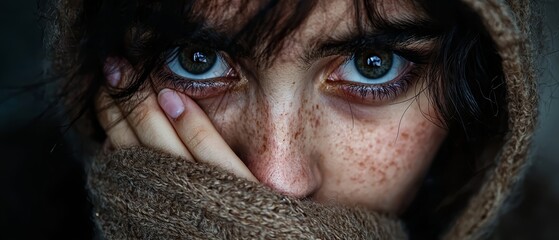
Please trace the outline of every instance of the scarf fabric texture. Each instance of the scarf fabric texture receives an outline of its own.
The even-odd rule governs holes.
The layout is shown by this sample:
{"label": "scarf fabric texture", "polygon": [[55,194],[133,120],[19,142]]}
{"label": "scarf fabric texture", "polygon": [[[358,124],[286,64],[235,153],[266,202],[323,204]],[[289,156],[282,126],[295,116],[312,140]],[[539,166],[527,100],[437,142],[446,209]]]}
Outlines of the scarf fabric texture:
{"label": "scarf fabric texture", "polygon": [[97,206],[95,214],[97,223],[107,239],[406,239],[401,224],[393,218],[364,210],[322,205],[314,202],[297,200],[274,193],[262,185],[239,178],[223,170],[206,164],[191,162],[143,148],[121,149],[111,154],[98,157],[90,169],[89,182],[93,204]]}
{"label": "scarf fabric texture", "polygon": [[[156,151],[142,148],[129,148],[96,157],[89,170],[88,186],[95,209],[94,217],[102,235],[108,239],[407,239],[405,229],[397,218],[360,209],[346,208],[332,204],[319,204],[308,201],[297,200],[277,194],[258,184],[238,178],[222,170],[205,164],[188,162]],[[476,239],[485,238],[495,224],[515,186],[522,180],[524,170],[528,163],[528,153],[537,113],[537,96],[533,68],[532,29],[531,23],[533,18],[529,0],[462,0],[465,4],[480,16],[501,57],[507,91],[508,134],[500,144],[492,165],[484,174],[484,180],[480,187],[470,198],[468,203],[448,229],[440,235],[444,239]]]}

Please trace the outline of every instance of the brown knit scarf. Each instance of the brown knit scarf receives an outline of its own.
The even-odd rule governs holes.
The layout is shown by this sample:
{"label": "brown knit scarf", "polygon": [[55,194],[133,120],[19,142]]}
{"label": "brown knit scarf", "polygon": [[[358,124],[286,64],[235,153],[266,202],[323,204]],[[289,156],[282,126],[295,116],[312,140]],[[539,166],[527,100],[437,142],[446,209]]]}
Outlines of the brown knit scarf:
{"label": "brown knit scarf", "polygon": [[406,239],[401,223],[391,217],[357,208],[352,209],[338,206],[328,206],[308,201],[300,201],[276,194],[262,185],[238,178],[233,175],[215,167],[200,163],[195,163],[143,148],[132,148],[120,150],[97,158],[91,166],[88,183],[95,209],[95,217],[101,231],[107,239]]}

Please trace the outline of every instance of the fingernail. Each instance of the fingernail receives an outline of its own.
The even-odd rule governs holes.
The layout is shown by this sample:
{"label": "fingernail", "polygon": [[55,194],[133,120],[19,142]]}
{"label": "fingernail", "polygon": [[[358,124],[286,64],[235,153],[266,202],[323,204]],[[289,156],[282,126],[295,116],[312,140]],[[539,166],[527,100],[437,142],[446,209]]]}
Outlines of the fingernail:
{"label": "fingernail", "polygon": [[184,112],[185,108],[184,104],[181,99],[175,91],[168,89],[164,89],[159,92],[158,96],[158,100],[159,104],[161,107],[169,117],[175,119],[177,118]]}
{"label": "fingernail", "polygon": [[115,58],[108,58],[105,62],[103,69],[105,77],[107,80],[110,86],[115,87],[117,86],[121,79],[121,72],[119,64],[119,61]]}

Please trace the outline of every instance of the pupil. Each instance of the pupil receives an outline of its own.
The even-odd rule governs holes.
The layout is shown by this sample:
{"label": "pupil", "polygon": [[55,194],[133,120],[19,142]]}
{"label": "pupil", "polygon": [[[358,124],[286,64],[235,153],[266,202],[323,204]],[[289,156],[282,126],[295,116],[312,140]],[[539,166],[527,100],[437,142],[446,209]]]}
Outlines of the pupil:
{"label": "pupil", "polygon": [[205,55],[203,53],[199,52],[195,52],[193,58],[193,62],[207,63],[207,59]]}
{"label": "pupil", "polygon": [[376,56],[372,56],[367,59],[367,65],[375,67],[381,67],[382,63],[382,59],[380,57]]}
{"label": "pupil", "polygon": [[186,47],[180,50],[179,59],[178,59],[180,64],[183,69],[192,74],[203,74],[211,70],[216,63],[217,59],[217,55],[215,51],[208,49],[201,48],[197,47]]}
{"label": "pupil", "polygon": [[393,53],[390,51],[375,50],[373,51],[365,51],[356,53],[354,62],[356,68],[360,74],[367,78],[372,79],[376,79],[380,78],[389,73],[392,67],[393,63]]}

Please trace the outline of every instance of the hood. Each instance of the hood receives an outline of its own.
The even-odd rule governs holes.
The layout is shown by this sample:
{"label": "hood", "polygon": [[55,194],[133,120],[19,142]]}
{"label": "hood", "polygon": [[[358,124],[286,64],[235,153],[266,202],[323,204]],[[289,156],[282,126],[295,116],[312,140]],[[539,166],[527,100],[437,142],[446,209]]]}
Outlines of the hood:
{"label": "hood", "polygon": [[[392,216],[386,216],[357,209],[346,209],[325,206],[283,197],[268,191],[252,183],[236,178],[210,166],[199,164],[180,164],[170,156],[147,149],[136,148],[122,150],[95,158],[89,170],[88,185],[95,208],[95,219],[102,232],[109,238],[181,238],[190,234],[199,238],[210,236],[228,238],[312,238],[333,239],[340,238],[365,239],[405,238],[402,224]],[[478,239],[486,237],[499,218],[504,212],[511,195],[522,180],[526,168],[529,164],[529,152],[537,114],[537,95],[534,68],[536,21],[530,0],[461,0],[480,18],[500,57],[506,91],[507,131],[506,136],[492,143],[484,157],[491,161],[480,175],[482,179],[468,196],[468,200],[441,234],[444,239]],[[49,15],[55,16],[48,28],[47,44],[51,49],[54,70],[66,76],[77,74],[71,70],[70,63],[78,61],[73,48],[79,45],[73,33],[74,24],[79,18],[79,1],[56,0],[57,10]],[[74,101],[83,101],[71,96],[65,98]],[[242,202],[250,202],[259,208],[252,207]],[[209,178],[200,176],[214,176]]]}
{"label": "hood", "polygon": [[491,0],[464,0],[462,1],[478,14],[492,39],[501,58],[507,95],[508,125],[509,131],[501,143],[494,159],[494,167],[487,169],[485,173],[485,179],[477,192],[470,199],[467,206],[444,236],[448,239],[478,239],[484,237],[495,223],[497,219],[505,210],[507,201],[518,184],[522,181],[525,170],[529,163],[529,151],[536,122],[537,112],[537,96],[534,68],[534,51],[532,47],[535,42],[535,32],[533,28],[535,22],[535,17],[532,13],[532,3],[527,0],[511,0],[507,1]]}

